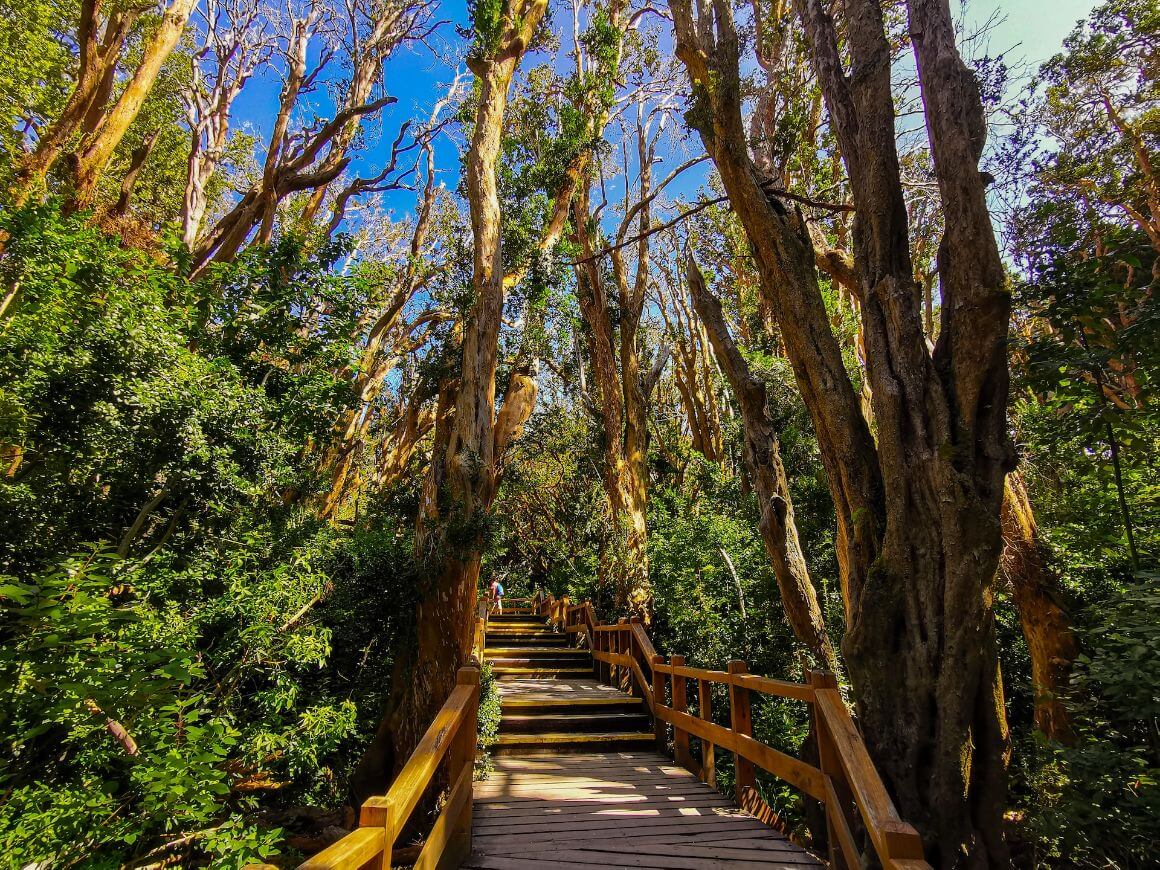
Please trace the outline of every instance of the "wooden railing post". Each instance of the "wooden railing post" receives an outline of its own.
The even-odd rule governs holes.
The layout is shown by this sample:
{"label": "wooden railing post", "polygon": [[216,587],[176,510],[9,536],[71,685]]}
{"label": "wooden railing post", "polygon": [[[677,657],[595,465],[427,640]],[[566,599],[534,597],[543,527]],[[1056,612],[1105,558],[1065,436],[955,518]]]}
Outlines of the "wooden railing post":
{"label": "wooden railing post", "polygon": [[[627,618],[621,616],[617,623],[618,628],[615,633],[617,637],[617,653],[623,655],[630,654],[631,632]],[[615,687],[621,691],[628,691],[632,681],[631,669],[624,666],[618,666],[617,677]]]}
{"label": "wooden railing post", "polygon": [[[690,749],[689,733],[678,725],[674,724],[674,756],[677,763],[690,770],[694,769]],[[673,672],[672,679],[672,709],[679,713],[687,713],[687,680],[685,676]],[[680,655],[674,655],[669,657],[669,663],[675,669],[685,666],[685,657]]]}
{"label": "wooden railing post", "polygon": [[[852,821],[852,810],[853,800],[830,733],[823,718],[818,714],[816,702],[810,705],[810,716],[817,745],[819,769],[829,778],[838,806],[828,806],[824,808],[826,824],[827,848],[830,866],[836,870],[845,870],[849,866],[842,850],[832,814],[840,813],[849,826]],[[815,691],[819,689],[838,689],[837,679],[832,673],[805,669],[806,680]]]}
{"label": "wooden railing post", "polygon": [[[732,682],[729,687],[731,727],[734,732],[752,738],[752,720],[749,690]],[[735,752],[735,792],[738,803],[744,806],[745,789],[756,787],[755,769],[752,763]],[[730,675],[749,673],[745,661],[733,660],[728,663],[727,670]]]}
{"label": "wooden railing post", "polygon": [[[634,626],[639,625],[643,622],[639,616],[634,616],[629,619],[628,646],[629,655],[639,663],[643,660],[643,651],[638,644]],[[637,684],[633,670],[630,666],[628,677],[630,694],[636,697],[643,698],[645,693],[643,686]],[[641,671],[643,676],[643,667]]]}
{"label": "wooden railing post", "polygon": [[659,713],[660,708],[665,706],[665,674],[657,667],[663,663],[663,656],[655,655],[650,663],[652,670],[652,690],[654,706],[654,731],[658,753],[664,754],[667,750],[667,738],[666,725]]}
{"label": "wooden railing post", "polygon": [[[702,752],[702,777],[705,782],[712,787],[716,788],[715,747],[714,743],[702,736],[701,740]],[[698,682],[698,697],[699,717],[706,722],[712,722],[712,684],[707,680],[701,678]]]}

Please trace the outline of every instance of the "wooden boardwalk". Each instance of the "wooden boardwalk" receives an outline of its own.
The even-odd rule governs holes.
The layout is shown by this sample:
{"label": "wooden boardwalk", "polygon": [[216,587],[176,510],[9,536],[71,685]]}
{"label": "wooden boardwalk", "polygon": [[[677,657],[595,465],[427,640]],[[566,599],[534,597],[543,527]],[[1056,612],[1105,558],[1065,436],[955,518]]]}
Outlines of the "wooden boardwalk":
{"label": "wooden boardwalk", "polygon": [[474,785],[473,852],[462,867],[474,870],[591,870],[595,868],[687,868],[691,870],[755,870],[759,868],[807,868],[824,866],[818,859],[738,808],[728,799],[667,758],[653,752],[582,755],[499,757],[489,778]]}
{"label": "wooden boardwalk", "polygon": [[[738,807],[738,803],[767,819],[773,811],[762,802],[755,775],[757,767],[787,782],[826,807],[825,841],[832,867],[864,867],[866,857],[853,832],[857,823],[865,830],[876,858],[886,870],[929,870],[918,834],[898,816],[831,675],[811,671],[805,684],[748,674],[744,661],[730,661],[727,672],[690,668],[679,655],[664,662],[637,621],[598,622],[591,605],[537,598],[535,610],[489,618],[483,604],[477,621],[474,661],[457,672],[457,684],[387,792],[364,801],[357,829],[304,862],[298,870],[354,870],[394,866],[396,840],[441,768],[447,769],[452,786],[413,866],[486,870],[594,870],[598,868],[637,868],[641,870],[743,870],[823,867],[825,862]],[[753,737],[750,698],[754,692],[806,703],[819,741],[820,767],[784,754]],[[481,661],[486,659],[499,686],[501,714],[490,777],[473,783]],[[735,801],[712,788],[718,752],[733,754]],[[713,685],[728,687],[729,725],[717,724],[711,689]],[[690,753],[690,737],[701,742],[699,758]],[[671,747],[675,761],[654,750]]]}

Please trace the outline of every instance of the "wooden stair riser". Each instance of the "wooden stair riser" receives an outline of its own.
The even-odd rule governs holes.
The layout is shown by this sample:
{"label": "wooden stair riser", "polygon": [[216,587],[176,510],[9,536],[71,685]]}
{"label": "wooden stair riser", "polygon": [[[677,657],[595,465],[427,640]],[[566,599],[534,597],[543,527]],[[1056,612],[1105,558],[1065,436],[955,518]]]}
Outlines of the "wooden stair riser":
{"label": "wooden stair riser", "polygon": [[486,642],[489,646],[498,647],[548,647],[564,649],[570,648],[566,636],[551,634],[522,634],[492,633],[488,632]]}
{"label": "wooden stair riser", "polygon": [[528,654],[509,654],[493,655],[485,652],[485,659],[492,665],[493,669],[510,667],[521,668],[562,669],[583,668],[590,673],[592,667],[591,659],[584,657],[546,653]]}

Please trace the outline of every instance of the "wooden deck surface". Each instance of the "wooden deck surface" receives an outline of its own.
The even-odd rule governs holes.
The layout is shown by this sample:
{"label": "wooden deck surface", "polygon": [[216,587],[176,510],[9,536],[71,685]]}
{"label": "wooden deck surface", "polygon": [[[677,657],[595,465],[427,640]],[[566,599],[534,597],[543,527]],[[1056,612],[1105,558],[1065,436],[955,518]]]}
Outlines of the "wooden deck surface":
{"label": "wooden deck surface", "polygon": [[[474,851],[462,867],[472,870],[588,870],[595,868],[672,868],[676,870],[755,870],[759,868],[807,868],[824,866],[818,859],[735,807],[732,802],[662,755],[651,752],[615,752],[589,755],[513,756],[495,758],[495,770],[487,780],[474,784]],[[612,689],[578,680],[572,691],[581,696]],[[517,683],[508,683],[500,690],[520,694]],[[526,686],[521,694],[539,694],[535,687]],[[569,690],[560,684],[551,691]]]}

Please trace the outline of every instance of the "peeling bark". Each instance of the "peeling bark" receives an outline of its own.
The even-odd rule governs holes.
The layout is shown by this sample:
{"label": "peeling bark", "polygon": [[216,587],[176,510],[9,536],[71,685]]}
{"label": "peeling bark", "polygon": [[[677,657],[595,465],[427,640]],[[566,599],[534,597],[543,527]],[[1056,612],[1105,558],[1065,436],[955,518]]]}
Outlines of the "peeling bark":
{"label": "peeling bark", "polygon": [[161,17],[161,22],[149,42],[144,46],[141,61],[113,106],[81,143],[80,147],[70,158],[74,189],[72,197],[71,208],[82,209],[89,207],[95,196],[97,183],[129,127],[136,118],[165,62],[180,39],[197,0],[174,0]]}
{"label": "peeling bark", "polygon": [[854,74],[847,76],[830,5],[819,0],[794,0],[851,184],[855,209],[853,245],[859,307],[877,439],[872,441],[817,289],[814,252],[800,214],[763,193],[745,142],[740,114],[739,42],[727,0],[714,0],[712,13],[695,18],[690,0],[672,0],[678,52],[694,85],[693,125],[701,132],[754,250],[763,284],[819,441],[839,522],[837,548],[849,629],[842,646],[868,746],[904,817],[921,830],[931,859],[945,866],[1004,866],[1008,859],[1001,826],[1008,744],[994,631],[992,586],[1000,550],[999,517],[1003,480],[1014,459],[1006,428],[1007,375],[1005,346],[1010,304],[977,165],[985,131],[977,87],[957,52],[946,0],[909,0],[910,23],[946,226],[939,252],[942,328],[933,354],[928,350],[921,320],[895,148],[890,49],[878,0],[841,0],[837,5]]}

